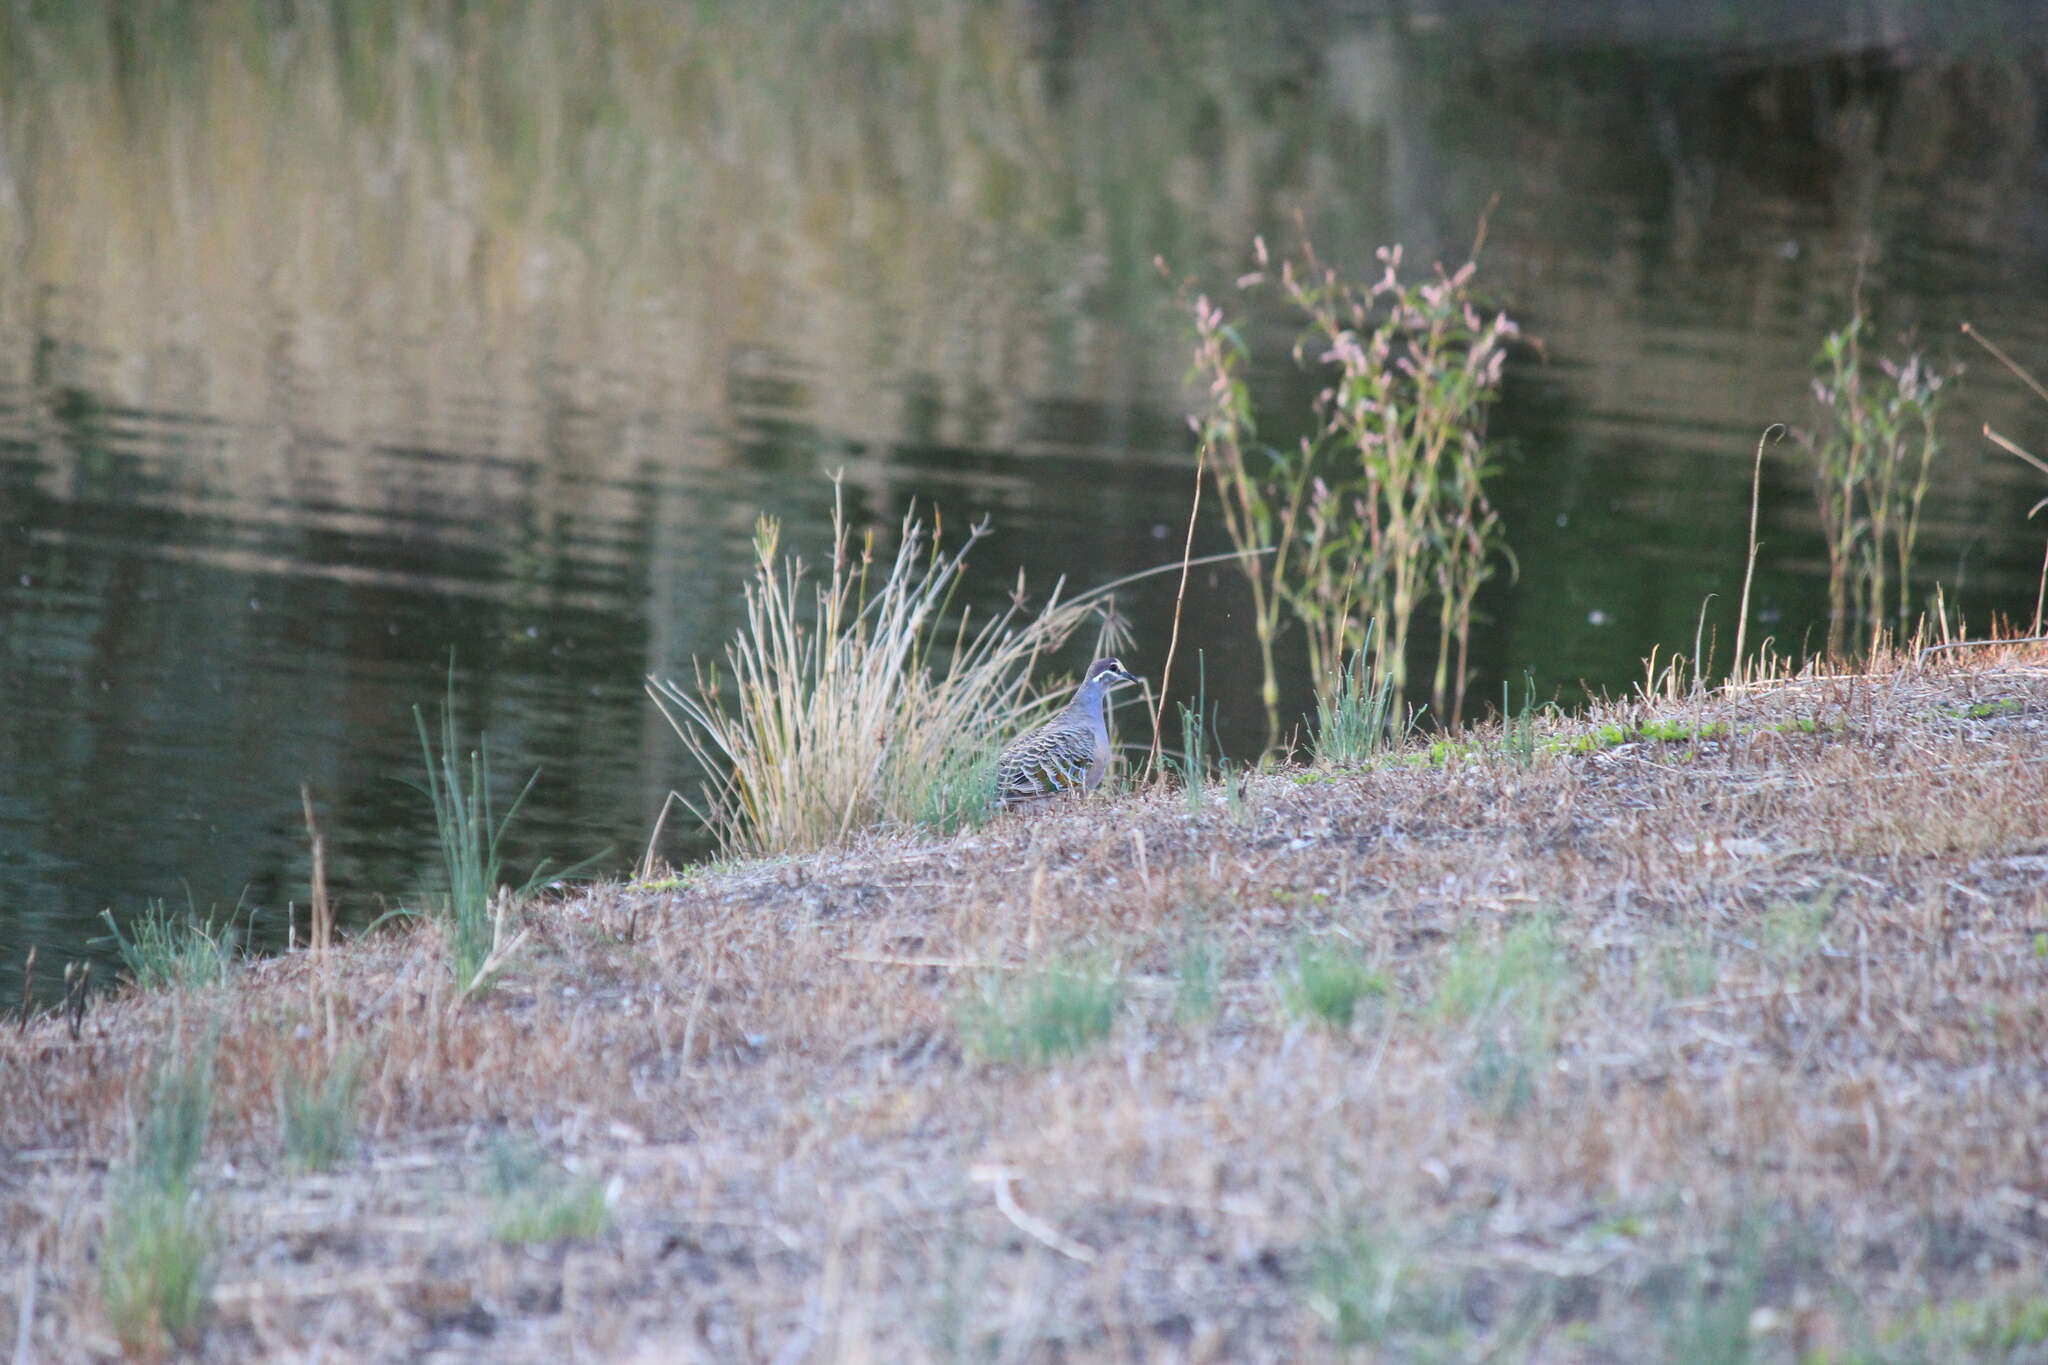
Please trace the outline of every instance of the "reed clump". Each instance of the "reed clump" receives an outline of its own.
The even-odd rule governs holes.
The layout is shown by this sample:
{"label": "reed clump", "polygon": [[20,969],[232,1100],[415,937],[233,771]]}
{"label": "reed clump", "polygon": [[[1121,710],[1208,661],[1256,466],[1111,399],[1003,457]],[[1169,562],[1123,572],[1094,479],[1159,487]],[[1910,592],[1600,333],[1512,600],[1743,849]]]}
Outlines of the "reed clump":
{"label": "reed clump", "polygon": [[[950,551],[914,509],[905,515],[894,556],[879,567],[873,530],[855,538],[836,479],[830,575],[816,583],[804,559],[784,552],[779,522],[764,515],[756,525],[754,576],[746,588],[746,623],[726,649],[726,671],[699,665],[691,684],[649,677],[648,693],[705,775],[699,799],[686,803],[727,851],[764,853],[818,849],[869,827],[974,824],[994,807],[992,738],[1016,734],[1045,713],[1049,701],[1033,684],[1034,667],[1098,614],[1103,589],[1062,600],[1062,582],[1036,614],[1021,607],[1021,590],[1008,609],[976,621],[970,611],[949,612],[970,551],[989,531],[985,519]],[[1098,653],[1114,645],[1114,616],[1104,614]]]}

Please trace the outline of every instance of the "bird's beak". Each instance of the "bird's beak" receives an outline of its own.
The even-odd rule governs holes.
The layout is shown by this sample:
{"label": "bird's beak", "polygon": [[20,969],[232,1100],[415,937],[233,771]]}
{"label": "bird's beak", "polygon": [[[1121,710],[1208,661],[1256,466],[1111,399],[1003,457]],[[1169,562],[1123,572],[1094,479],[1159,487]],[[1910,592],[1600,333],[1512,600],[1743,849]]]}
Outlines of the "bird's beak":
{"label": "bird's beak", "polygon": [[1120,682],[1127,683],[1139,683],[1143,681],[1141,677],[1132,673],[1127,670],[1119,670],[1116,676]]}

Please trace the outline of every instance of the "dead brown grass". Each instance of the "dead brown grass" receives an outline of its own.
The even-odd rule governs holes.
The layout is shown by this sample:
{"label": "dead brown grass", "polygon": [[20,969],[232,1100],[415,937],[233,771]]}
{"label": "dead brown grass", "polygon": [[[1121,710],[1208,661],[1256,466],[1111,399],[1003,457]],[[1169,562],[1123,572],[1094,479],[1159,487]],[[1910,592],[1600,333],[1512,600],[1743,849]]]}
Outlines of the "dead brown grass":
{"label": "dead brown grass", "polygon": [[[835,854],[696,871],[672,889],[618,884],[524,910],[527,944],[497,991],[458,1002],[429,933],[391,933],[254,965],[214,993],[130,995],[94,1010],[76,1042],[57,1018],[0,1035],[0,1346],[21,1335],[35,1361],[111,1353],[92,1268],[107,1186],[154,1056],[218,1027],[216,1128],[199,1176],[220,1225],[219,1277],[202,1357],[540,1360],[1313,1359],[1357,1348],[1389,1358],[1567,1360],[1945,1358],[2039,1347],[2021,1328],[2048,1263],[2048,671],[2038,648],[1613,707],[1544,737],[1661,717],[1713,736],[1515,759],[1489,734],[1442,765],[1417,755],[1357,773],[1293,771],[1252,778],[1244,807],[1190,815],[1178,795],[1133,795],[936,843],[880,842]],[[1124,1000],[1107,1040],[1049,1065],[973,1061],[958,1010],[989,979],[1077,961],[1118,972]],[[530,1142],[612,1188],[613,1227],[595,1241],[540,1249],[493,1241],[484,1152],[503,1134]],[[360,1146],[333,1175],[293,1174],[279,1142],[278,1077],[350,1046],[362,1055]],[[1388,983],[1345,1030],[1302,1019],[1281,996],[1304,941],[1341,941]],[[1182,963],[1194,943],[1217,961],[1213,1013],[1185,1009]],[[1496,955],[1515,927],[1542,923],[1550,956]]]}

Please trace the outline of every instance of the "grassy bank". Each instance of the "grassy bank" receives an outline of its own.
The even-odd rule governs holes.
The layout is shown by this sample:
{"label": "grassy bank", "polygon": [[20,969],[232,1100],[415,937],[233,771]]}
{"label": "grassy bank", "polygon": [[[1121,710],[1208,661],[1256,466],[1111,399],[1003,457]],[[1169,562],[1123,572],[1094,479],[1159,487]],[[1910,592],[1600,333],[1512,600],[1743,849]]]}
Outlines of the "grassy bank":
{"label": "grassy bank", "polygon": [[[2048,1197],[2039,1145],[2048,1109],[2048,657],[2037,646],[1629,704],[1340,768],[1254,774],[1193,808],[1177,793],[1129,795],[955,837],[704,869],[518,908],[521,947],[490,991],[460,997],[434,930],[397,930],[236,968],[225,984],[131,993],[86,1013],[0,1032],[0,1335],[38,1361],[187,1348],[198,1358],[978,1359],[1863,1360],[2041,1359],[2048,1348]],[[207,1294],[197,1316],[135,1316],[156,1283],[172,1307]],[[110,1314],[109,1264],[124,1268],[125,1317]]]}

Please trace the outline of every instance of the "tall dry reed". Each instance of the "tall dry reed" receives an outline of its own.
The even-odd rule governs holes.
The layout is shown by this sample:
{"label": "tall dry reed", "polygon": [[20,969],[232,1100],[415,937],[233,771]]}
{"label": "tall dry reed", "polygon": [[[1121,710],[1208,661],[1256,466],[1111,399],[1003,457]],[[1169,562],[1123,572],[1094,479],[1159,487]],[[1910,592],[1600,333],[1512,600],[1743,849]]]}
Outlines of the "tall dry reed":
{"label": "tall dry reed", "polygon": [[994,747],[1044,713],[1051,700],[1032,684],[1036,666],[1098,614],[1108,635],[1118,632],[1114,615],[1100,612],[1103,588],[1062,601],[1063,580],[1036,614],[1023,609],[1021,589],[1008,609],[976,622],[970,610],[949,612],[968,554],[989,530],[984,519],[951,551],[913,510],[905,515],[893,560],[879,567],[872,530],[855,539],[836,479],[830,576],[814,585],[808,564],[782,550],[780,524],[766,515],[756,524],[754,580],[746,587],[746,623],[726,650],[730,690],[717,667],[697,667],[691,685],[650,677],[649,694],[707,776],[693,810],[727,851],[777,852],[820,848],[868,826],[931,823],[934,811],[948,812],[948,824],[973,817],[975,771],[984,772],[982,810],[992,801]]}

